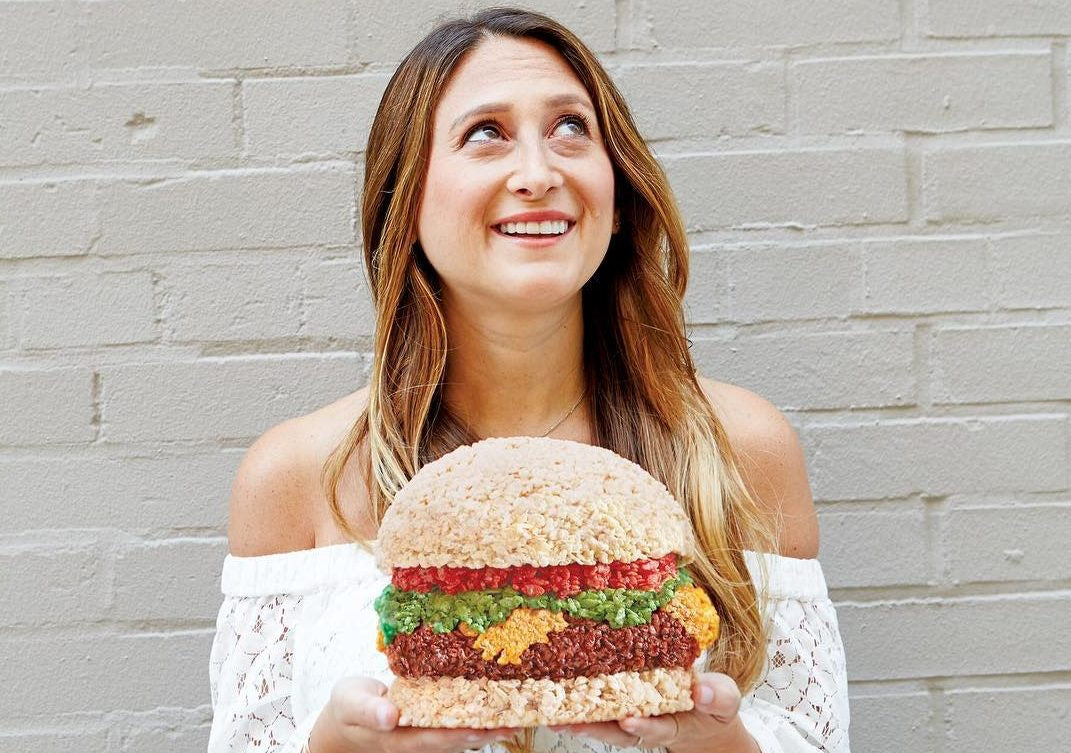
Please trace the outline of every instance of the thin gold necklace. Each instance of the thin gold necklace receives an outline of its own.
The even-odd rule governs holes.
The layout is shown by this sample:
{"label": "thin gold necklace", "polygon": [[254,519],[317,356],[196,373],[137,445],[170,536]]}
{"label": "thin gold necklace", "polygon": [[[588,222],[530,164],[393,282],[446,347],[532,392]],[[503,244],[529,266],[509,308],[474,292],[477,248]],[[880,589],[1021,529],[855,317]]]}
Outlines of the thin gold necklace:
{"label": "thin gold necklace", "polygon": [[[587,389],[585,388],[577,400],[562,417],[557,420],[548,430],[539,436],[541,439],[547,437],[560,426],[574,413],[581,403],[586,395]],[[470,433],[476,436],[480,439],[486,439],[478,434],[472,430],[471,426],[468,426]]]}
{"label": "thin gold necklace", "polygon": [[547,437],[567,419],[571,416],[580,404],[586,395],[586,387],[578,399],[566,413],[553,425],[544,433],[539,437]]}

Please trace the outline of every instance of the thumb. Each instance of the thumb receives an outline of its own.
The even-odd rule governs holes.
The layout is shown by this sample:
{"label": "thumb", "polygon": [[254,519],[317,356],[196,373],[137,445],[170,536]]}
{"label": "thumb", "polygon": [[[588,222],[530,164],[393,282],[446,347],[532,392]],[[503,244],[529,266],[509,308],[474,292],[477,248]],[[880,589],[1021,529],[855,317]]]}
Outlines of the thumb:
{"label": "thumb", "polygon": [[387,697],[387,686],[380,682],[369,677],[355,676],[342,679],[333,688],[330,703],[337,722],[344,725],[357,726],[372,730],[387,731],[395,727],[398,720],[398,709]]}
{"label": "thumb", "polygon": [[693,691],[693,700],[697,711],[710,715],[717,721],[723,723],[730,723],[737,715],[741,702],[741,693],[735,681],[729,676],[718,673],[701,673],[697,678]]}

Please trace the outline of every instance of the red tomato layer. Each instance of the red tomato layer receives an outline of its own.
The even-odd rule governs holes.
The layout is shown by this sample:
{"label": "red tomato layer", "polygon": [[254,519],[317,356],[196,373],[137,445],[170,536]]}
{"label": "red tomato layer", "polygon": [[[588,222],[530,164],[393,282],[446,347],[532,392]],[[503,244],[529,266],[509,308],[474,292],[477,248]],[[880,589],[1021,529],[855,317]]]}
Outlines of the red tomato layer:
{"label": "red tomato layer", "polygon": [[511,587],[524,595],[535,596],[551,593],[560,598],[566,598],[588,589],[622,588],[637,590],[656,590],[677,574],[676,558],[674,552],[657,559],[642,559],[627,563],[620,562],[590,565],[577,564],[546,566],[521,565],[506,568],[420,567],[394,568],[392,578],[393,585],[400,590],[427,592],[437,588],[445,593],[452,594],[470,591]]}

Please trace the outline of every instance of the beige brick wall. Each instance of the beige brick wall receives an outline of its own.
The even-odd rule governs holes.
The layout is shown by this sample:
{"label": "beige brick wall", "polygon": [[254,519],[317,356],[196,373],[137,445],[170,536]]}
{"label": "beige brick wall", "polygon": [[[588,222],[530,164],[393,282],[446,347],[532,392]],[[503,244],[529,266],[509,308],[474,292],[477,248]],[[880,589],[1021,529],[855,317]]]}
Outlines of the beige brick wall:
{"label": "beige brick wall", "polygon": [[[1057,750],[1071,741],[1071,555],[1071,3],[1060,0],[551,0],[533,5],[563,19],[598,51],[630,99],[638,121],[672,179],[691,234],[694,274],[687,301],[696,357],[706,374],[742,384],[774,400],[801,431],[822,522],[822,554],[848,648],[855,750],[869,753]],[[318,2],[0,0],[0,591],[0,654],[5,656],[0,751],[168,752],[203,750],[209,725],[207,654],[217,606],[228,485],[244,448],[271,424],[342,396],[365,381],[372,321],[356,247],[355,200],[368,124],[393,65],[452,2],[327,0]]]}

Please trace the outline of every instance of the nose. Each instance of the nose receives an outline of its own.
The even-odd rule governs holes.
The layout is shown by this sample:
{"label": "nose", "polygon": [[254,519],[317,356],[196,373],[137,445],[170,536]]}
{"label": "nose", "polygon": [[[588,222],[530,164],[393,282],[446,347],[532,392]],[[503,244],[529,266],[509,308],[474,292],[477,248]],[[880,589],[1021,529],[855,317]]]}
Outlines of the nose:
{"label": "nose", "polygon": [[518,144],[517,153],[517,162],[507,181],[507,187],[510,192],[530,199],[538,199],[562,185],[562,175],[553,163],[552,155],[548,155],[546,146],[541,143]]}

